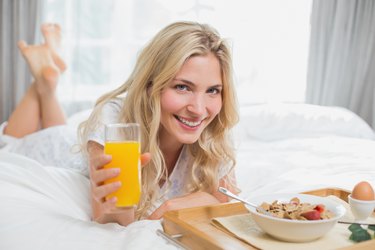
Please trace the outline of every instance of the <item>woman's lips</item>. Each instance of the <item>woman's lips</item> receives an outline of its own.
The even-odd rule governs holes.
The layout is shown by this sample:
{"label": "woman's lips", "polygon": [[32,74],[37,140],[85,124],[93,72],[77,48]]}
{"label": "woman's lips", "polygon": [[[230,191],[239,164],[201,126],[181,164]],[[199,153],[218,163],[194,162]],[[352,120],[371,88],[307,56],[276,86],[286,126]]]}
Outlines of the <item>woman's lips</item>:
{"label": "woman's lips", "polygon": [[193,128],[197,127],[201,124],[204,119],[196,120],[194,121],[186,119],[176,115],[174,115],[177,120],[183,124],[191,128]]}

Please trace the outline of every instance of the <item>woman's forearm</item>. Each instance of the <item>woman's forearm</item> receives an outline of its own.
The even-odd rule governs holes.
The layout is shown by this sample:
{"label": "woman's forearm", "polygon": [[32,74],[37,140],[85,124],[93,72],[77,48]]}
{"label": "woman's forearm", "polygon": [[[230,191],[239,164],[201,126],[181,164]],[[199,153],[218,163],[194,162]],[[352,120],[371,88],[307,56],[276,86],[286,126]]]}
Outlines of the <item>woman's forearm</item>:
{"label": "woman's forearm", "polygon": [[[89,141],[87,145],[87,150],[89,155],[90,175],[91,180],[93,171],[95,171],[95,167],[93,166],[97,156],[104,153],[104,147],[101,145],[95,142],[91,141]],[[92,179],[91,181],[91,188],[90,193],[91,199],[92,215],[92,219],[100,223],[105,223],[103,213],[100,208],[100,203],[94,198],[93,191],[93,186],[96,183],[92,183]]]}

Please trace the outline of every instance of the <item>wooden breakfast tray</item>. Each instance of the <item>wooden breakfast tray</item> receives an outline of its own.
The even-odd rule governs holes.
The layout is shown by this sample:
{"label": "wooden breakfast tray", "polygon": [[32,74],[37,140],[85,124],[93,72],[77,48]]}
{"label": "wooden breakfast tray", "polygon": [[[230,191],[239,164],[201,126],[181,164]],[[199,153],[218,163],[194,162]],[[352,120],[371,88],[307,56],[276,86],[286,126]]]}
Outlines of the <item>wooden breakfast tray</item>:
{"label": "wooden breakfast tray", "polygon": [[[212,218],[228,216],[248,213],[248,211],[242,203],[237,202],[235,203],[228,203],[211,206],[196,207],[166,212],[163,221],[163,226],[164,232],[159,232],[174,242],[174,244],[186,249],[234,249],[238,250],[245,249],[258,249],[236,238],[212,225],[211,222]],[[334,188],[327,188],[304,192],[302,193],[320,196],[325,196],[334,195],[347,202],[348,191],[346,190]],[[375,249],[375,240],[371,240],[356,244],[342,249],[342,250]]]}

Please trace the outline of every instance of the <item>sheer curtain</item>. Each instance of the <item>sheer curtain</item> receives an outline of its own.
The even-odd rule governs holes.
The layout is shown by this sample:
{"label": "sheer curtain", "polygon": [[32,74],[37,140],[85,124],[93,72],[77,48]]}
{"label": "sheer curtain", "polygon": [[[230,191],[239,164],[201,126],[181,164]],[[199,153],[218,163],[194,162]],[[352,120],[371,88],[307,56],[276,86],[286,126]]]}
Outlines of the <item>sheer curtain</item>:
{"label": "sheer curtain", "polygon": [[39,19],[40,20],[42,1],[36,0],[27,1],[21,0],[2,0],[0,3],[0,123],[7,120],[11,112],[20,100],[30,84],[32,79],[26,64],[18,50],[17,45],[18,40],[22,39],[30,43],[34,43],[36,39],[36,30],[40,25]]}
{"label": "sheer curtain", "polygon": [[107,1],[89,0],[47,0],[45,21],[59,22],[63,28],[64,57],[69,67],[59,86],[59,96],[68,114],[91,105],[99,96],[124,82],[133,66],[138,52],[147,41],[166,25],[176,20],[189,20],[208,23],[215,27],[223,36],[227,38],[232,46],[236,80],[240,102],[244,104],[275,101],[304,102],[309,34],[310,0],[265,0],[261,1],[255,0],[186,0],[182,1],[168,0],[111,0]]}
{"label": "sheer curtain", "polygon": [[314,0],[312,9],[311,24],[312,29],[311,33],[310,50],[306,96],[307,102],[317,104],[331,106],[341,106],[349,109],[356,113],[364,119],[375,129],[375,69],[375,2],[371,0],[342,1],[338,0]]}

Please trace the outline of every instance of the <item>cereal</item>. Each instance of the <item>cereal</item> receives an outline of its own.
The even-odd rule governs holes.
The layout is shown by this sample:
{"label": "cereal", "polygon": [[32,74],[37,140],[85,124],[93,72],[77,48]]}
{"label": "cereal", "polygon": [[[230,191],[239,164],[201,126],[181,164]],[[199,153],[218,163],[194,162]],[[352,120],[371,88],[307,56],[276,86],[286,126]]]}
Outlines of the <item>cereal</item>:
{"label": "cereal", "polygon": [[295,220],[316,220],[329,219],[335,216],[332,211],[327,210],[323,204],[319,204],[315,205],[308,203],[301,203],[297,197],[293,197],[288,203],[281,203],[276,200],[270,204],[265,202],[264,202],[259,206],[263,209],[257,209],[258,212],[265,214],[265,211],[275,217],[280,218]]}

